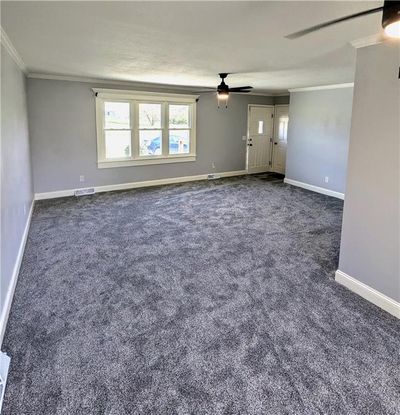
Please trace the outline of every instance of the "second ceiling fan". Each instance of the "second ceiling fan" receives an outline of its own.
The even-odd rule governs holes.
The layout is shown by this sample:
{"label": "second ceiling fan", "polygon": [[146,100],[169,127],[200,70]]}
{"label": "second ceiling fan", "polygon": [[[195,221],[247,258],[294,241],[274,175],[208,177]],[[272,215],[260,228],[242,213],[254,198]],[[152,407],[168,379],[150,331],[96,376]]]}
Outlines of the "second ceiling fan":
{"label": "second ceiling fan", "polygon": [[382,12],[382,28],[384,29],[387,36],[399,38],[400,36],[400,1],[386,0],[382,6],[366,10],[319,24],[294,33],[284,36],[289,39],[296,39],[311,33],[336,24],[375,13]]}

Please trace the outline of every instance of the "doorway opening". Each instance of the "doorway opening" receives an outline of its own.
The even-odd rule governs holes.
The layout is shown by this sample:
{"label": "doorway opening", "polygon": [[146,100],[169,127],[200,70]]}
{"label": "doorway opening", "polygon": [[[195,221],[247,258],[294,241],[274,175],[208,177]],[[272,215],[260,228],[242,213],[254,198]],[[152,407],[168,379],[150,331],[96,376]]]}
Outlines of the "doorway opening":
{"label": "doorway opening", "polygon": [[246,169],[249,174],[268,172],[273,172],[285,175],[286,159],[287,136],[289,117],[288,113],[289,105],[256,105],[250,104],[248,108],[248,122],[247,141],[246,164]]}

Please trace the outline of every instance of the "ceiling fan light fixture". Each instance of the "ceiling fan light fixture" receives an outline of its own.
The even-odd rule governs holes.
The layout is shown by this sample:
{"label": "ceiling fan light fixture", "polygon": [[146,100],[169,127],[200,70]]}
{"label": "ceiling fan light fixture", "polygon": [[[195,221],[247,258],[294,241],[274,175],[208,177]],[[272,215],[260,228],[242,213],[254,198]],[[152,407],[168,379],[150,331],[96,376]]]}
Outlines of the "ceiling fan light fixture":
{"label": "ceiling fan light fixture", "polygon": [[218,98],[221,100],[227,100],[229,97],[229,92],[225,91],[218,91]]}
{"label": "ceiling fan light fixture", "polygon": [[[221,82],[216,89],[209,91],[213,93],[217,97],[218,105],[218,109],[221,106],[228,107],[228,102],[230,94],[243,93],[248,93],[254,88],[251,86],[247,86],[235,87],[231,88],[224,81],[230,73],[218,73],[219,77],[221,78]],[[205,92],[204,90],[199,93]]]}
{"label": "ceiling fan light fixture", "polygon": [[386,35],[390,37],[400,38],[400,1],[385,1],[384,3],[382,19],[382,26],[384,29]]}
{"label": "ceiling fan light fixture", "polygon": [[230,92],[222,90],[224,91],[219,91],[217,92],[218,108],[219,108],[222,106],[220,105],[225,106],[226,109],[228,107],[228,103],[229,93]]}
{"label": "ceiling fan light fixture", "polygon": [[399,38],[400,38],[400,21],[392,23],[385,27],[385,33],[388,37]]}

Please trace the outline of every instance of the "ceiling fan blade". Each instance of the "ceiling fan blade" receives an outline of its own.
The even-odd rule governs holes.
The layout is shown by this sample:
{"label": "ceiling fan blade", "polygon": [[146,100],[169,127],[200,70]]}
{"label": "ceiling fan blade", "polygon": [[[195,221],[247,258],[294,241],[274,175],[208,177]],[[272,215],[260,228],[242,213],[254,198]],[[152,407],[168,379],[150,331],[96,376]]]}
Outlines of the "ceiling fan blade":
{"label": "ceiling fan blade", "polygon": [[229,92],[250,92],[251,88],[252,89],[254,88],[250,86],[244,86],[242,87],[237,87],[229,88]]}
{"label": "ceiling fan blade", "polygon": [[359,17],[379,12],[383,10],[383,6],[381,7],[375,8],[367,10],[357,13],[340,18],[316,25],[311,27],[285,36],[285,38],[290,39],[295,39],[303,36],[310,33],[324,28],[335,24],[353,19]]}
{"label": "ceiling fan blade", "polygon": [[202,94],[206,94],[215,93],[218,91],[215,89],[211,89],[209,90],[193,91],[190,92],[193,94],[199,95]]}

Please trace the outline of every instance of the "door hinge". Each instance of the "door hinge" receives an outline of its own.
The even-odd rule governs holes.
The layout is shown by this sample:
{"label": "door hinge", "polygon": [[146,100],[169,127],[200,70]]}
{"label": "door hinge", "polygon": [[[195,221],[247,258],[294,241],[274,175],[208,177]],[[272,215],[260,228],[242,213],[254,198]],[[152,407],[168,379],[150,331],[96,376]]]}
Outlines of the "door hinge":
{"label": "door hinge", "polygon": [[272,161],[269,161],[269,166],[272,166]]}
{"label": "door hinge", "polygon": [[271,115],[271,118],[275,117],[274,116],[273,112]]}

